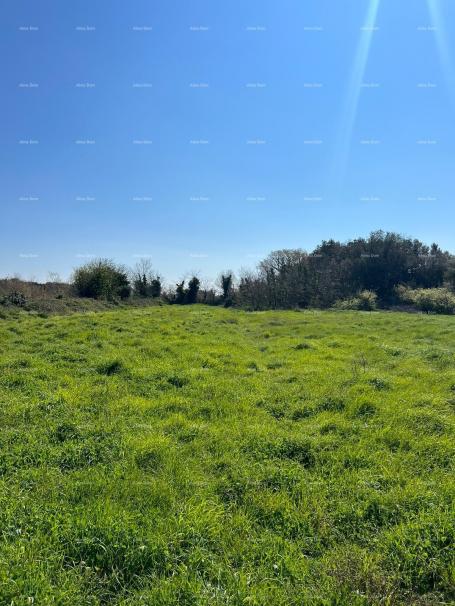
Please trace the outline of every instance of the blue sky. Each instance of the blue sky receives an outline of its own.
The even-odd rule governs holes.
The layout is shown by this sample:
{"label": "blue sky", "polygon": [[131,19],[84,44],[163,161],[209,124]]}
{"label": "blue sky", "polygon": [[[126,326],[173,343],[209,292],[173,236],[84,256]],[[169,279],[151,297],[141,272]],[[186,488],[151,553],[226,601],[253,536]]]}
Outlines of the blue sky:
{"label": "blue sky", "polygon": [[80,0],[71,3],[54,0],[5,0],[1,30],[2,88],[0,99],[1,186],[0,275],[12,274],[45,279],[49,270],[68,278],[72,269],[93,256],[111,257],[130,266],[146,255],[170,283],[193,270],[203,278],[215,277],[221,269],[253,266],[273,249],[299,247],[309,250],[324,238],[346,240],[380,228],[410,235],[454,251],[455,70],[455,4],[450,0],[238,0],[227,2],[208,0]]}

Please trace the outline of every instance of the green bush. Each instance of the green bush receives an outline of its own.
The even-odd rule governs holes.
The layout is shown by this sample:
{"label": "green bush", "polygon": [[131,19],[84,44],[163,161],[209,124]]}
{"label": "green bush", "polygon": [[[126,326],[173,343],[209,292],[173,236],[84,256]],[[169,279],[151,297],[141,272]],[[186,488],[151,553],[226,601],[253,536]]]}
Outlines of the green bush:
{"label": "green bush", "polygon": [[193,276],[188,282],[188,286],[189,287],[185,288],[185,281],[183,280],[179,283],[176,284],[176,288],[174,292],[169,294],[168,299],[171,303],[183,305],[184,304],[193,304],[198,302],[198,296],[200,289],[200,281],[197,277]]}
{"label": "green bush", "polygon": [[130,295],[130,287],[126,270],[109,259],[97,259],[85,264],[75,270],[72,281],[78,296],[100,299],[112,300],[116,298],[127,299]]}
{"label": "green bush", "polygon": [[1,304],[6,306],[11,305],[19,307],[25,307],[27,303],[27,299],[23,293],[15,291],[12,291],[1,299],[0,302]]}
{"label": "green bush", "polygon": [[455,313],[455,294],[445,288],[421,289],[407,289],[400,286],[397,290],[398,297],[403,302],[412,304],[421,311],[430,312],[441,314],[451,314]]}
{"label": "green bush", "polygon": [[363,290],[355,297],[351,299],[340,301],[338,301],[335,305],[336,308],[344,310],[353,310],[372,311],[377,308],[377,295],[373,291],[367,290]]}
{"label": "green bush", "polygon": [[194,276],[191,279],[188,284],[188,287],[186,291],[186,302],[189,304],[193,304],[197,302],[198,293],[200,288],[200,282],[198,278]]}

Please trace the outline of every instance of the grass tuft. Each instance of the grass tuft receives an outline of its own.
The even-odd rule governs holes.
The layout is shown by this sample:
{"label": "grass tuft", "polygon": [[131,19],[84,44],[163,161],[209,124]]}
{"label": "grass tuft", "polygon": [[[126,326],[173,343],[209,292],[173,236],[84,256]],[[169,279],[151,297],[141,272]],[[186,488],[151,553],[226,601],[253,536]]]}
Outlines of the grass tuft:
{"label": "grass tuft", "polygon": [[165,306],[137,308],[119,306],[116,310],[43,318],[18,311],[0,321],[0,604],[135,606],[139,604],[210,606],[214,605],[321,606],[429,606],[454,603],[454,537],[455,318],[380,312],[370,315],[354,312],[247,312],[220,308]]}

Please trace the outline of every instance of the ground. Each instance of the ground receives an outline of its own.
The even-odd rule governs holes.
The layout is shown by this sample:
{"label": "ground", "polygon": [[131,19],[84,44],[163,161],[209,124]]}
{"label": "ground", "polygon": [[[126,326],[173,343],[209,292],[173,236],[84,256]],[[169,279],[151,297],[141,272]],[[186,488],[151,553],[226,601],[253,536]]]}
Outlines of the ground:
{"label": "ground", "polygon": [[375,312],[273,312],[255,313],[198,306],[163,306],[44,318],[25,313],[0,319],[0,605],[119,605],[340,606],[454,603],[454,497],[455,318]]}

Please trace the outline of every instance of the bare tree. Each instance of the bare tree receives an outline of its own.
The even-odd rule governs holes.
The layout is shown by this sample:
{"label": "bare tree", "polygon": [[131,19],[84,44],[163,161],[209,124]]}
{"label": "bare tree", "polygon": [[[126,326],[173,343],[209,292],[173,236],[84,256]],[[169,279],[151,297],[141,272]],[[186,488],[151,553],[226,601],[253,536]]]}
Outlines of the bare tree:
{"label": "bare tree", "polygon": [[47,277],[48,278],[47,280],[48,282],[57,284],[62,283],[62,280],[58,272],[49,271]]}
{"label": "bare tree", "polygon": [[136,264],[131,273],[131,281],[135,294],[145,297],[149,296],[156,297],[160,296],[161,292],[161,279],[158,274],[154,271],[151,259],[143,256]]}

